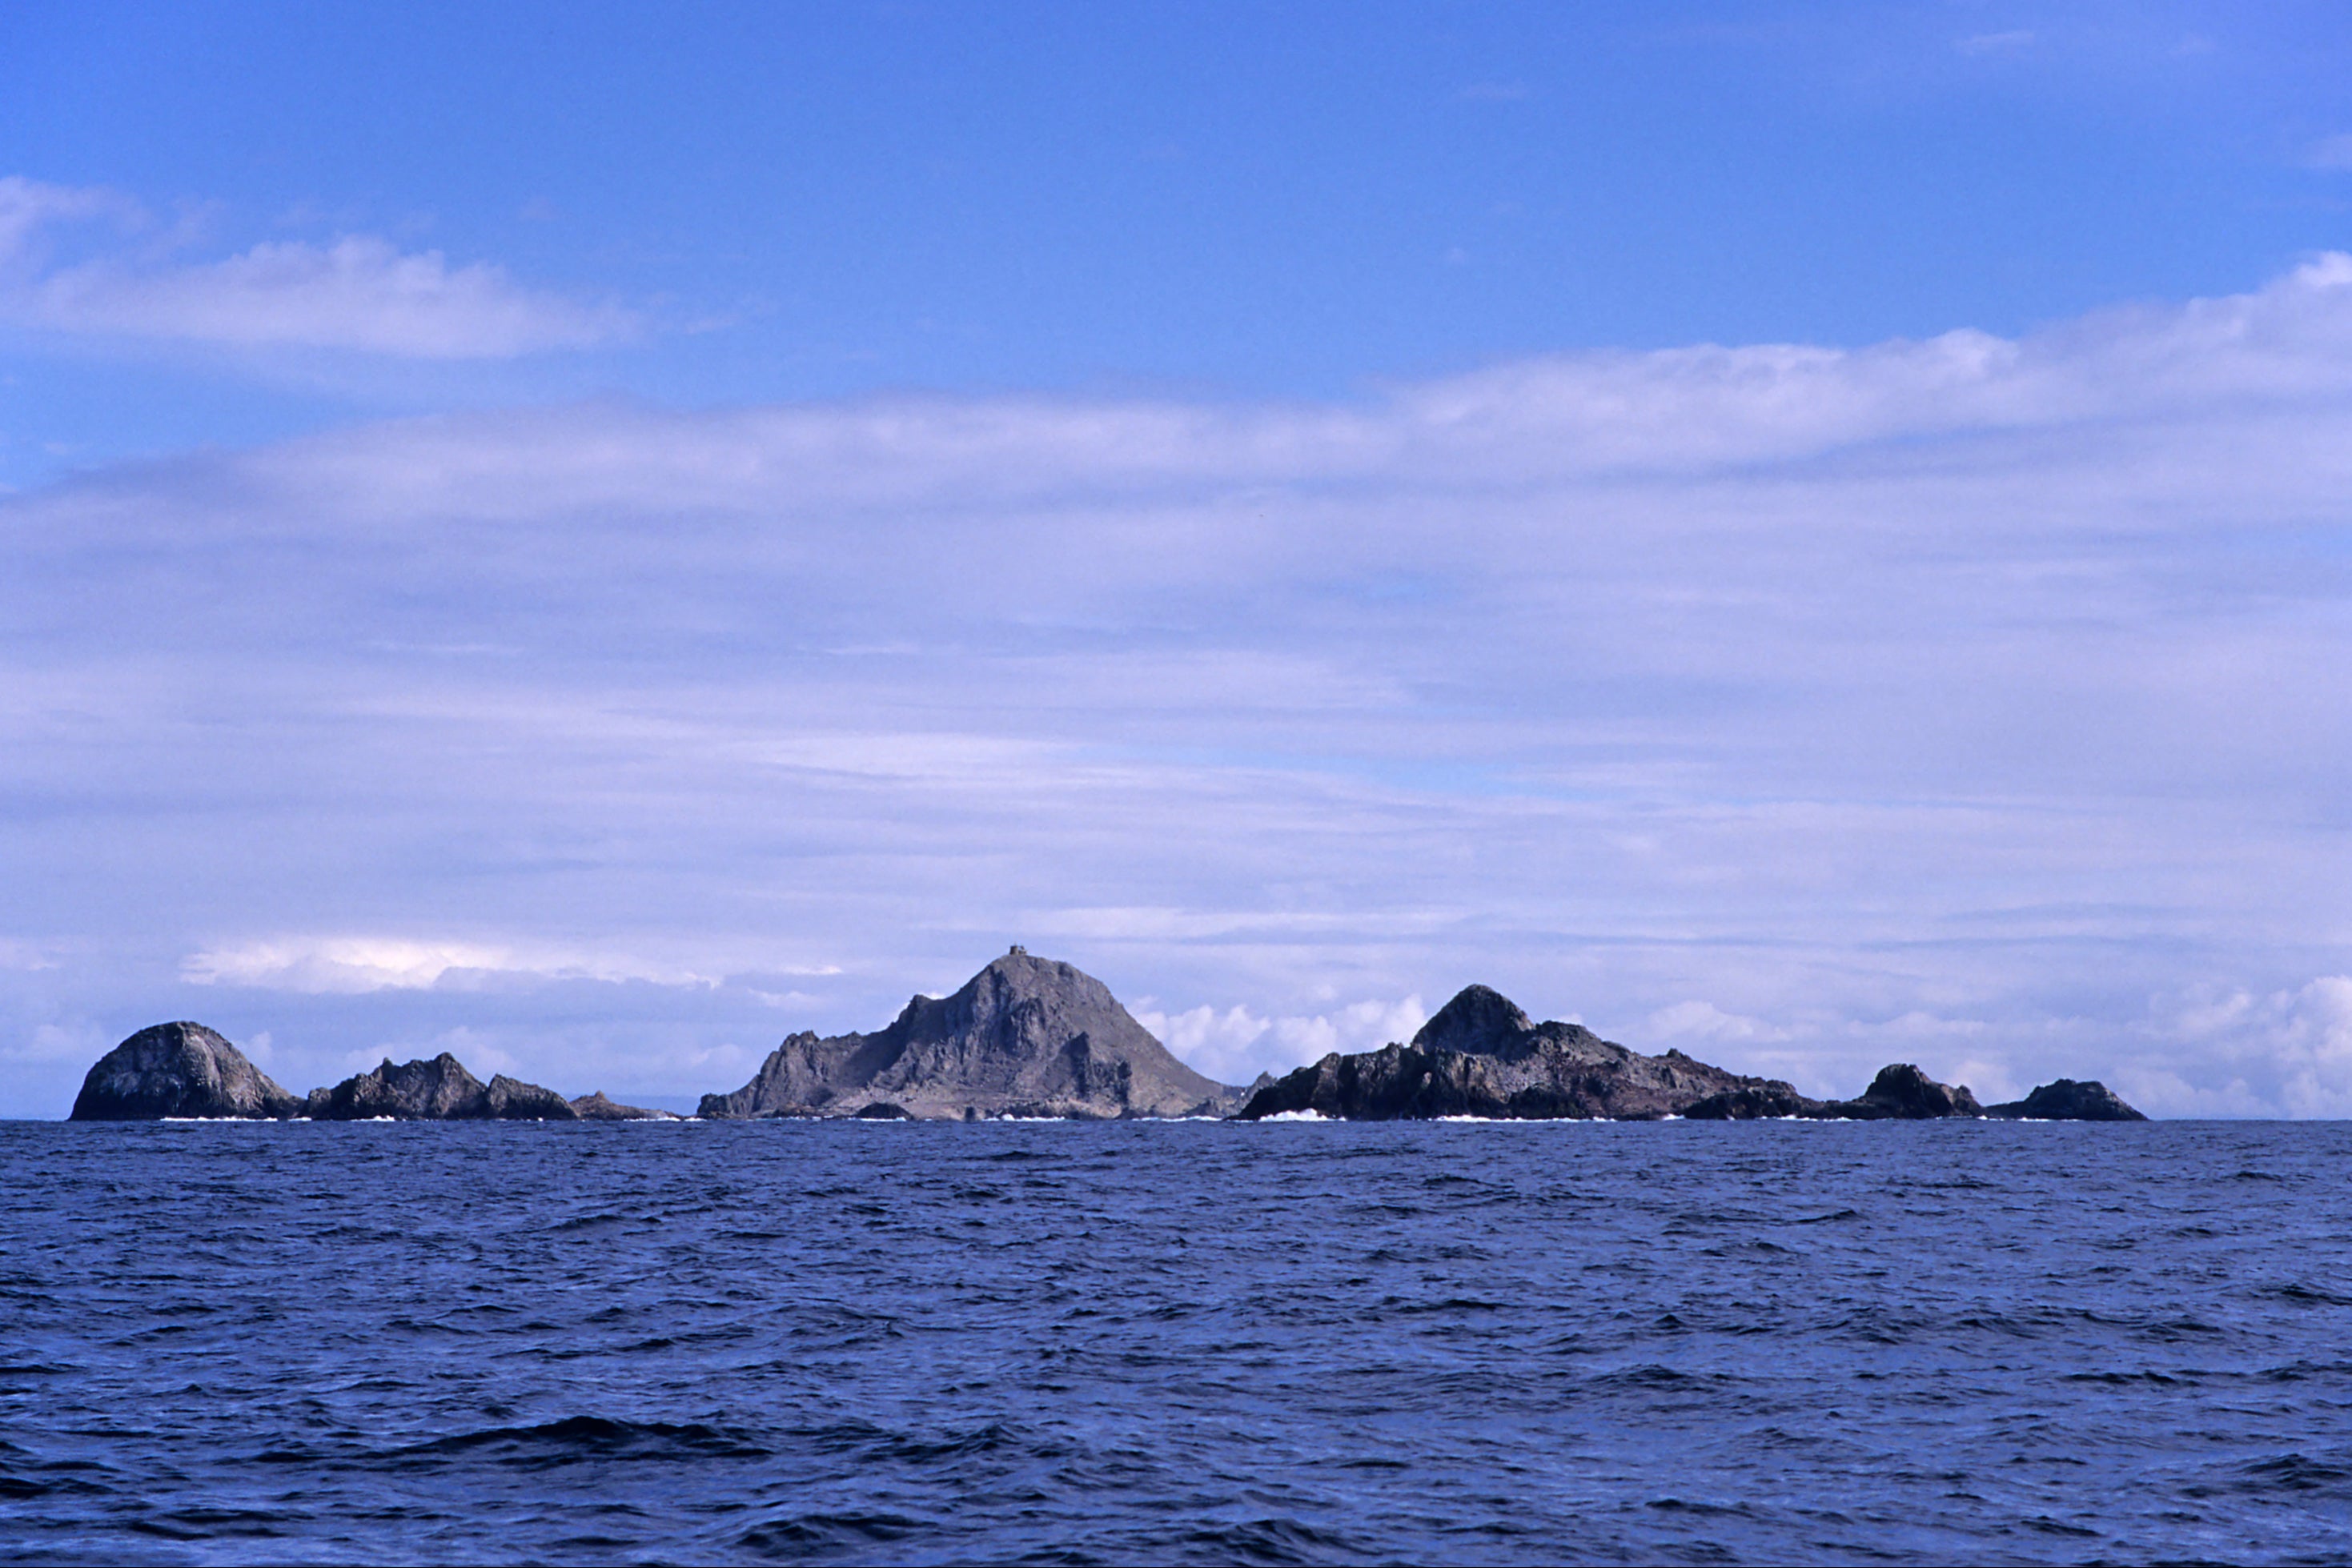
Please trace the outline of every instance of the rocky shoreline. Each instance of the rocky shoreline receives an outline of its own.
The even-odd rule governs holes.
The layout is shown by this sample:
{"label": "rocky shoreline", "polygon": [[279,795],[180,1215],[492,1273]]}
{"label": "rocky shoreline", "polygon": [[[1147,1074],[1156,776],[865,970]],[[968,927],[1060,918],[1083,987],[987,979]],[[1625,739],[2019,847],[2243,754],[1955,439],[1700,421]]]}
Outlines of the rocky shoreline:
{"label": "rocky shoreline", "polygon": [[[948,998],[914,997],[889,1025],[870,1034],[788,1036],[741,1089],[702,1096],[701,1120],[832,1118],[925,1120],[1321,1117],[1329,1119],[1915,1120],[1963,1118],[2138,1122],[2146,1117],[2097,1082],[2059,1078],[2016,1101],[1984,1107],[1966,1086],[1941,1084],[1913,1064],[1891,1064],[1854,1100],[1816,1101],[1781,1081],[1734,1073],[1673,1051],[1647,1056],[1572,1023],[1537,1022],[1486,986],[1465,987],[1407,1042],[1339,1054],[1242,1089],[1206,1079],[1173,1056],[1092,976],[1014,947]],[[615,1103],[600,1091],[574,1098],[498,1073],[484,1084],[451,1054],[378,1067],[298,1097],[278,1085],[216,1030],[182,1020],[133,1033],[89,1070],[69,1120],[150,1121],[168,1118],[592,1122],[677,1119],[670,1113]]]}

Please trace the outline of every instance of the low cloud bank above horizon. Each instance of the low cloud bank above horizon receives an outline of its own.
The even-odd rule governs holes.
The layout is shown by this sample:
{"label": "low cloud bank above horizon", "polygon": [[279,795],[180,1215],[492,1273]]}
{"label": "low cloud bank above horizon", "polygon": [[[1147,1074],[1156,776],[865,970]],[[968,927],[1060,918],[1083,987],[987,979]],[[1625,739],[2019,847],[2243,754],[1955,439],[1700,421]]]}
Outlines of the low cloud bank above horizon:
{"label": "low cloud bank above horizon", "polygon": [[327,243],[269,241],[213,261],[188,261],[184,236],[160,228],[152,214],[128,197],[102,189],[59,186],[13,176],[0,179],[0,322],[57,334],[204,345],[230,350],[326,350],[418,360],[490,360],[608,343],[632,336],[638,325],[631,313],[612,306],[588,305],[519,286],[498,267],[480,263],[453,267],[438,251],[404,252],[377,235],[345,234]]}
{"label": "low cloud bank above horizon", "polygon": [[1551,356],[1322,405],[945,396],[680,413],[615,402],[385,423],[256,449],[118,466],[0,501],[15,574],[0,587],[0,775],[14,900],[0,936],[0,1029],[12,1113],[60,1113],[89,1060],[139,1024],[184,1015],[271,1040],[275,1073],[299,1091],[403,1042],[466,1039],[502,1068],[567,1090],[679,1096],[734,1086],[782,1032],[878,1028],[913,990],[948,990],[1012,940],[1096,972],[1195,1065],[1231,1081],[1392,1037],[1472,980],[1622,1040],[1849,1094],[1894,1060],[2001,1097],[2056,1076],[2097,1077],[2158,1114],[2352,1114],[2351,820],[2352,257],[2328,254],[2247,295],[2102,312],[2012,340],[1969,331],[1852,350],[1780,345]]}

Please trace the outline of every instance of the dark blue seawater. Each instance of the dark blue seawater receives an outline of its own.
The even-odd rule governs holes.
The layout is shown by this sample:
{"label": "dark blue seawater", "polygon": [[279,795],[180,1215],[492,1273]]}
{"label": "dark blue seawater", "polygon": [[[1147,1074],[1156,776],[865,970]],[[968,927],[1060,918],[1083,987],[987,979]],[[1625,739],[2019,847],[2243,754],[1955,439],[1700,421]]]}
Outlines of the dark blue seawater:
{"label": "dark blue seawater", "polygon": [[2041,1562],[2352,1560],[2352,1127],[2324,1124],[839,1124],[0,1126],[0,1557],[47,1561]]}

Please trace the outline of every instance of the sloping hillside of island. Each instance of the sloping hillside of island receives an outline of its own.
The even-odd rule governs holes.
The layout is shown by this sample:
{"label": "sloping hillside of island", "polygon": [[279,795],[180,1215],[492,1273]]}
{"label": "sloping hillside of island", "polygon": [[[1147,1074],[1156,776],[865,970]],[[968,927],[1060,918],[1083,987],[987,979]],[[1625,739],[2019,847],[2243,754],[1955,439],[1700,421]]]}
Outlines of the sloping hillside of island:
{"label": "sloping hillside of island", "polygon": [[806,1031],[788,1037],[741,1090],[703,1097],[699,1113],[707,1118],[861,1114],[966,1119],[1004,1116],[1076,1117],[1222,1115],[1237,1110],[1246,1092],[1213,1082],[1183,1064],[1130,1015],[1102,982],[1066,963],[1033,956],[1016,946],[947,998],[915,997],[887,1029],[822,1039]]}

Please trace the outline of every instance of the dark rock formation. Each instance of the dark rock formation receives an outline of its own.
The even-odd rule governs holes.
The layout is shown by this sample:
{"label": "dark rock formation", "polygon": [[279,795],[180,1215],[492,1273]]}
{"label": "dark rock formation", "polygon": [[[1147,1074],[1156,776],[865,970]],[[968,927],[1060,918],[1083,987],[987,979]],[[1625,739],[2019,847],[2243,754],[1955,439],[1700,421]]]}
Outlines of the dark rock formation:
{"label": "dark rock formation", "polygon": [[2024,1100],[1986,1107],[1979,1105],[1968,1087],[1940,1084],[1913,1064],[1895,1064],[1883,1069],[1862,1097],[1848,1101],[1816,1102],[1782,1086],[1770,1090],[1742,1090],[1711,1097],[1685,1110],[1687,1118],[1725,1120],[1792,1116],[1811,1119],[1895,1120],[1990,1117],[2007,1119],[2137,1121],[2147,1118],[2099,1083],[2061,1080],[2036,1089]]}
{"label": "dark rock formation", "polygon": [[98,1061],[88,1073],[68,1119],[85,1121],[154,1120],[168,1117],[268,1119],[299,1115],[303,1103],[263,1073],[227,1040],[204,1025],[184,1021],[150,1027],[131,1036]]}
{"label": "dark rock formation", "polygon": [[306,1103],[306,1113],[318,1120],[352,1121],[387,1117],[402,1120],[576,1120],[578,1115],[569,1102],[552,1091],[498,1075],[488,1087],[473,1077],[452,1054],[445,1052],[429,1061],[415,1061],[396,1065],[387,1059],[374,1071],[348,1079],[331,1089],[312,1090]]}
{"label": "dark rock formation", "polygon": [[1013,1115],[1097,1117],[1222,1114],[1234,1107],[1242,1092],[1213,1082],[1182,1064],[1131,1017],[1101,982],[1064,963],[1032,956],[1016,946],[947,998],[916,997],[888,1027],[877,1032],[822,1039],[807,1031],[786,1038],[742,1090],[703,1097],[699,1113],[706,1118],[849,1114],[885,1103],[919,1119]]}
{"label": "dark rock formation", "polygon": [[1827,1103],[1815,1115],[1860,1120],[1979,1117],[1987,1113],[1966,1086],[1948,1086],[1930,1078],[1915,1064],[1894,1064],[1882,1069],[1863,1096],[1856,1100]]}
{"label": "dark rock formation", "polygon": [[487,1090],[488,1113],[492,1120],[572,1121],[581,1119],[568,1100],[554,1091],[499,1074],[494,1076]]}
{"label": "dark rock formation", "polygon": [[2006,1119],[2085,1121],[2144,1121],[2148,1118],[2097,1082],[2063,1079],[2034,1088],[2023,1100],[1996,1104],[1984,1110],[1987,1116]]}
{"label": "dark rock formation", "polygon": [[1685,1108],[1681,1114],[1691,1120],[1745,1120],[1785,1118],[1820,1118],[1828,1113],[1828,1103],[1806,1097],[1787,1084],[1775,1082],[1762,1087],[1738,1088],[1711,1095]]}
{"label": "dark rock formation", "polygon": [[1334,1053],[1254,1092],[1239,1114],[1243,1120],[1303,1111],[1351,1119],[1424,1119],[1451,1115],[1521,1119],[1595,1118],[1647,1119],[1679,1113],[1705,1101],[1744,1105],[1727,1097],[1741,1094],[1795,1097],[1795,1091],[1781,1082],[1738,1075],[1673,1051],[1651,1058],[1600,1038],[1580,1025],[1554,1022],[1533,1025],[1520,1009],[1486,986],[1464,989],[1406,1044],[1350,1055]]}
{"label": "dark rock formation", "polygon": [[1579,1025],[1530,1022],[1521,1010],[1489,988],[1475,985],[1462,991],[1408,1043],[1350,1055],[1332,1054],[1278,1081],[1254,1085],[1240,1119],[1307,1112],[1347,1119],[1412,1119],[1459,1115],[1501,1118],[1615,1118],[1908,1120],[1988,1116],[2118,1120],[2142,1118],[2100,1085],[2063,1081],[2037,1090],[2024,1101],[1985,1109],[1967,1087],[1941,1084],[1910,1063],[1889,1065],[1856,1100],[1823,1102],[1803,1095],[1785,1082],[1735,1074],[1671,1051],[1652,1058],[1601,1039]]}
{"label": "dark rock formation", "polygon": [[591,1094],[574,1098],[569,1103],[575,1116],[584,1121],[681,1120],[674,1113],[614,1103],[601,1090]]}

